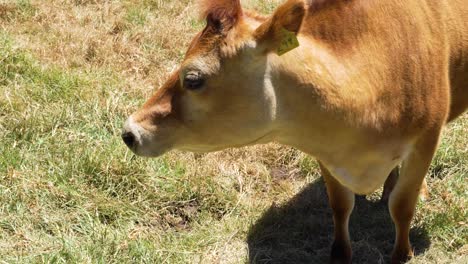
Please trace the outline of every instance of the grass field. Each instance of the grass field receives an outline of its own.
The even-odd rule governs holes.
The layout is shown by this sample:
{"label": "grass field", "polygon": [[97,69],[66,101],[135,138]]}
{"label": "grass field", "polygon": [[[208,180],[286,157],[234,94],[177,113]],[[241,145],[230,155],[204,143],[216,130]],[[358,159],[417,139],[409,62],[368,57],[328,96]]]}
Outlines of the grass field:
{"label": "grass field", "polygon": [[[328,207],[326,193],[314,160],[293,149],[273,144],[200,155],[172,152],[158,159],[145,159],[133,156],[120,140],[122,122],[158,87],[181,60],[190,38],[204,26],[197,18],[194,1],[136,0],[113,1],[109,0],[0,0],[0,160],[0,263],[246,263],[326,263],[332,236],[331,212]],[[419,204],[411,236],[417,255],[410,263],[468,263],[468,113],[447,127],[428,176],[430,199]],[[393,241],[393,227],[385,206],[377,202],[379,192],[358,199],[351,221],[351,230],[355,263],[383,263],[388,260]],[[280,1],[253,1],[244,1],[245,6],[269,13]]]}

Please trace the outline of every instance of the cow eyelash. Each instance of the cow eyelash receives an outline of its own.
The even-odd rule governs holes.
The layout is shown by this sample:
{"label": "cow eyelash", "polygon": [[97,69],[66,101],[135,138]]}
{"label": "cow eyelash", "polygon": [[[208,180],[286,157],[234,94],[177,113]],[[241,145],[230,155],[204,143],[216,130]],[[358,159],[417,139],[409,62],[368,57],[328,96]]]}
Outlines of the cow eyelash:
{"label": "cow eyelash", "polygon": [[204,84],[205,81],[201,75],[202,74],[196,73],[188,73],[184,78],[184,83],[183,81],[184,88],[188,89],[189,90],[198,90],[202,88]]}

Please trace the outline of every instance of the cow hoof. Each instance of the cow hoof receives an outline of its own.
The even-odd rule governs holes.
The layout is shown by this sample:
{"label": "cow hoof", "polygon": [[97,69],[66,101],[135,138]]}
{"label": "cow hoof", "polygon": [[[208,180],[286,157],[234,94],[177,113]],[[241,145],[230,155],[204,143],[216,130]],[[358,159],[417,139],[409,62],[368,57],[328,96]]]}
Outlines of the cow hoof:
{"label": "cow hoof", "polygon": [[391,264],[400,264],[405,263],[411,259],[414,255],[412,250],[406,252],[400,251],[402,252],[394,252],[392,255]]}
{"label": "cow hoof", "polygon": [[422,191],[421,189],[419,196],[419,200],[420,202],[424,202],[428,200],[429,196],[429,193],[427,189],[423,189]]}
{"label": "cow hoof", "polygon": [[351,264],[352,254],[351,248],[350,245],[347,245],[343,243],[338,243],[335,241],[332,246],[330,259],[330,263],[333,264]]}

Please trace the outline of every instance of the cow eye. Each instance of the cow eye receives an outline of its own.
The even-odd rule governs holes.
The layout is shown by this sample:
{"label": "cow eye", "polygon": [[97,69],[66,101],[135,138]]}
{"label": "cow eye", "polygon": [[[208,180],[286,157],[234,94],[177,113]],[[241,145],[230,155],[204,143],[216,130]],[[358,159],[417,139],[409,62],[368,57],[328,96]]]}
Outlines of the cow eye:
{"label": "cow eye", "polygon": [[198,73],[189,73],[185,76],[184,81],[184,87],[189,90],[197,90],[203,87],[204,81],[203,77]]}

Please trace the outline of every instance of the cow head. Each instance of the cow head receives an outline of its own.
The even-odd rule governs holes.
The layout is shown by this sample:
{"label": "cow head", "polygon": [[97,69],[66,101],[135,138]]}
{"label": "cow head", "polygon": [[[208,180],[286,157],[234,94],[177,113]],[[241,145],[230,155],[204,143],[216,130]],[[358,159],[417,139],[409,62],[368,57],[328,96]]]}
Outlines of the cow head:
{"label": "cow head", "polygon": [[271,140],[274,136],[277,107],[276,96],[271,78],[274,78],[269,59],[273,53],[284,52],[284,39],[287,34],[298,34],[306,9],[302,0],[291,0],[278,8],[272,16],[265,18],[242,10],[239,0],[212,0],[202,3],[202,12],[206,22],[206,27],[192,41],[181,65],[166,82],[140,109],[129,117],[125,124],[122,136],[124,141],[131,150],[138,155],[147,156],[158,156],[172,149],[178,149],[196,152],[208,152],[233,147],[238,147]]}

